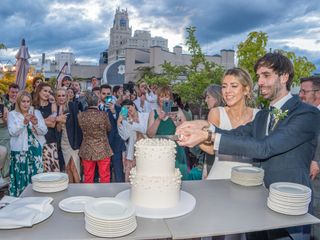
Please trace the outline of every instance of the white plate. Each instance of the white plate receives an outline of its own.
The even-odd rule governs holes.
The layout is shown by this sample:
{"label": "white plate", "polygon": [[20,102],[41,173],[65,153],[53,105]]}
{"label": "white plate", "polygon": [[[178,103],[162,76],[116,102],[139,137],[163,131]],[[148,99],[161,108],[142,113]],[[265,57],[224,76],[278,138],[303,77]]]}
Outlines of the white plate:
{"label": "white plate", "polygon": [[250,180],[254,180],[258,179],[259,180],[263,180],[264,177],[263,176],[253,175],[243,175],[231,173],[231,177],[236,178],[246,179]]}
{"label": "white plate", "polygon": [[257,173],[257,175],[265,173],[264,172],[264,170],[260,168],[248,166],[237,166],[232,168],[232,171],[234,171],[238,173],[247,174],[252,174],[256,175]]}
{"label": "white plate", "polygon": [[89,226],[92,229],[94,229],[98,231],[105,232],[116,232],[125,231],[129,228],[134,227],[132,226],[137,225],[136,221],[135,220],[130,223],[120,227],[118,226],[107,225],[101,226],[94,224],[89,223],[91,222],[85,221],[85,224]]}
{"label": "white plate", "polygon": [[269,194],[269,198],[277,202],[282,202],[288,204],[309,204],[311,200],[311,197],[303,198],[296,198],[284,197],[280,195],[273,194]]}
{"label": "white plate", "polygon": [[254,174],[247,175],[237,174],[233,172],[231,173],[231,177],[234,177],[244,179],[251,179],[249,180],[254,179],[263,179],[264,177],[263,175],[259,176],[261,175],[252,175]]}
{"label": "white plate", "polygon": [[302,210],[291,210],[282,208],[275,205],[268,201],[267,204],[268,207],[272,210],[276,212],[281,213],[287,215],[302,215],[307,213],[308,212],[308,208],[300,209]]}
{"label": "white plate", "polygon": [[63,200],[59,202],[59,208],[66,212],[77,213],[84,212],[84,207],[86,203],[95,198],[88,196],[74,196],[76,197],[71,197],[64,199]]}
{"label": "white plate", "polygon": [[32,182],[36,181],[39,182],[52,182],[63,181],[67,179],[68,179],[68,175],[64,173],[56,172],[45,172],[47,173],[42,173],[32,176]]}
{"label": "white plate", "polygon": [[90,233],[96,236],[103,237],[118,237],[127,235],[134,231],[136,229],[137,225],[136,224],[124,231],[120,231],[111,233],[106,232],[102,232],[95,229],[92,229],[90,226],[86,225],[85,224],[85,229]]}
{"label": "white plate", "polygon": [[[35,217],[33,221],[33,225],[37,224],[49,218],[52,214],[54,210],[54,207],[50,204],[49,203],[44,212],[41,212],[37,215]],[[13,226],[0,227],[0,229],[13,229],[24,228],[24,226],[15,225],[11,225]]]}
{"label": "white plate", "polygon": [[[168,208],[156,209],[148,208],[144,208],[139,206],[135,206],[136,210],[136,216],[147,218],[161,219],[166,218],[171,218],[185,215],[193,210],[196,204],[196,199],[190,194],[184,191],[180,191],[180,200],[176,207]],[[130,189],[117,193],[116,198],[120,199],[129,200],[130,202]]]}
{"label": "white plate", "polygon": [[116,225],[120,226],[125,225],[131,222],[135,219],[135,215],[132,215],[132,217],[126,219],[120,220],[110,220],[112,221],[98,219],[88,215],[89,214],[85,213],[85,220],[94,224],[103,225],[108,225],[108,224],[116,226]]}
{"label": "white plate", "polygon": [[268,198],[267,200],[273,205],[277,207],[286,209],[295,210],[299,210],[303,209],[308,208],[308,205],[310,204],[301,204],[297,205],[291,204],[285,204],[277,202],[272,199]]}
{"label": "white plate", "polygon": [[66,186],[57,187],[47,188],[39,188],[35,186],[32,187],[33,190],[38,192],[49,193],[57,192],[62,191],[68,188],[68,184],[64,185]]}
{"label": "white plate", "polygon": [[125,229],[115,229],[112,231],[107,231],[104,229],[96,229],[95,227],[87,225],[86,223],[85,228],[93,231],[97,233],[106,234],[113,234],[111,235],[119,234],[124,235],[122,234],[127,234],[131,232],[136,229],[137,225],[137,223],[135,223],[129,226]]}
{"label": "white plate", "polygon": [[258,186],[263,184],[263,181],[252,181],[252,182],[234,179],[235,178],[231,178],[231,181],[236,184],[249,187],[250,186]]}
{"label": "white plate", "polygon": [[290,197],[298,197],[311,196],[311,189],[303,185],[294,183],[286,182],[277,182],[279,183],[275,183],[271,184],[269,188],[270,192],[274,192],[279,195]]}
{"label": "white plate", "polygon": [[135,209],[133,205],[128,201],[118,199],[114,198],[110,198],[104,197],[106,198],[97,198],[89,202],[85,205],[85,213],[98,219],[107,220],[115,220],[126,219],[135,214]]}
{"label": "white plate", "polygon": [[34,184],[32,185],[38,188],[51,188],[56,187],[56,188],[68,185],[68,183],[66,180],[65,182],[53,183],[55,184],[51,183],[45,183],[45,184],[43,183],[39,184],[39,182],[35,182],[31,183]]}
{"label": "white plate", "polygon": [[251,179],[247,178],[237,177],[232,175],[231,178],[231,179],[243,181],[254,182],[261,182],[264,180],[262,178],[258,178],[254,179],[253,178]]}

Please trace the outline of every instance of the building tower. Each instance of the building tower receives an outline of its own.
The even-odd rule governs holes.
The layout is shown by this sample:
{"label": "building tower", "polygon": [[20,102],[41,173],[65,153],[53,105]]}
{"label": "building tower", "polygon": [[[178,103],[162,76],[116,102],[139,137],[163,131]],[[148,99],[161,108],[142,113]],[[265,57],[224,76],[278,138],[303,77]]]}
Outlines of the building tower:
{"label": "building tower", "polygon": [[125,56],[125,50],[127,43],[128,39],[132,36],[132,29],[129,25],[129,21],[127,9],[125,10],[120,10],[120,7],[118,7],[114,18],[113,26],[110,30],[110,40],[108,52],[108,63],[110,63],[119,59],[120,58],[124,58]]}

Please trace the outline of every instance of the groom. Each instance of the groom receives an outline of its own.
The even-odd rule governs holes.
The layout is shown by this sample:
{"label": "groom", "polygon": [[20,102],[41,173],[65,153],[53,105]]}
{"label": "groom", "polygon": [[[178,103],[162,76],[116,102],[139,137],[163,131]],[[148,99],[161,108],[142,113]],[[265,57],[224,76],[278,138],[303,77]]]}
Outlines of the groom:
{"label": "groom", "polygon": [[269,100],[272,111],[267,109],[259,111],[252,122],[229,131],[220,129],[212,125],[205,121],[196,121],[186,122],[178,127],[176,133],[183,135],[179,145],[192,147],[202,142],[207,141],[213,142],[213,148],[220,153],[224,154],[244,156],[252,158],[254,162],[265,170],[265,174],[264,181],[267,188],[274,182],[290,182],[302,184],[306,186],[311,187],[309,172],[310,163],[313,158],[316,145],[316,137],[319,130],[320,114],[319,109],[301,102],[298,97],[291,95],[290,90],[293,79],[294,73],[292,64],[289,59],[279,53],[268,53],[257,61],[254,67],[258,78],[258,82],[260,93],[265,99]]}

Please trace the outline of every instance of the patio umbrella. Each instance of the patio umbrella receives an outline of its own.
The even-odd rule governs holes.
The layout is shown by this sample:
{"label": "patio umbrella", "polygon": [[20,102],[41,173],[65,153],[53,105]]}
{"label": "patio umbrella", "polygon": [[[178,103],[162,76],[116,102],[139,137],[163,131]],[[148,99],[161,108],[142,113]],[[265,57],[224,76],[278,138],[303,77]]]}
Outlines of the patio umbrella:
{"label": "patio umbrella", "polygon": [[29,70],[29,64],[28,60],[30,57],[30,53],[29,55],[28,49],[25,45],[25,41],[26,40],[22,39],[21,47],[20,48],[15,57],[16,57],[17,60],[16,65],[16,84],[20,85],[19,86],[19,89],[22,90],[25,88],[27,75]]}

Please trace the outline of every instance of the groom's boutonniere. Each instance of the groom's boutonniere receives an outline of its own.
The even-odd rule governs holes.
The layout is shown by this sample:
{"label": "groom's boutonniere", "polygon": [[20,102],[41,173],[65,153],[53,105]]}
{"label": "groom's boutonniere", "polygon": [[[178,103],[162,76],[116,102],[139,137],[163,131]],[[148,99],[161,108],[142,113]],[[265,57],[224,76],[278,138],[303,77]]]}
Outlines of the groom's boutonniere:
{"label": "groom's boutonniere", "polygon": [[274,108],[272,111],[273,116],[274,114],[275,122],[279,122],[277,121],[282,120],[288,115],[288,109],[284,111],[281,110],[283,109],[280,109]]}

